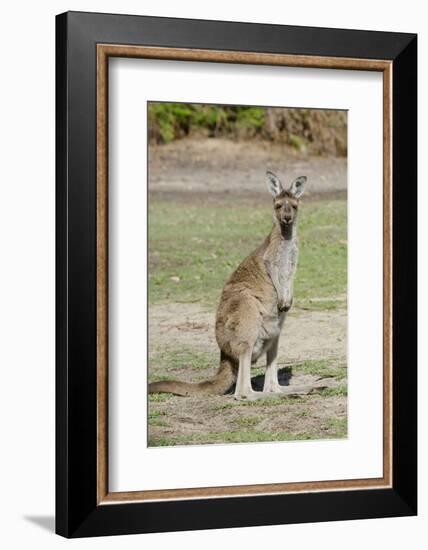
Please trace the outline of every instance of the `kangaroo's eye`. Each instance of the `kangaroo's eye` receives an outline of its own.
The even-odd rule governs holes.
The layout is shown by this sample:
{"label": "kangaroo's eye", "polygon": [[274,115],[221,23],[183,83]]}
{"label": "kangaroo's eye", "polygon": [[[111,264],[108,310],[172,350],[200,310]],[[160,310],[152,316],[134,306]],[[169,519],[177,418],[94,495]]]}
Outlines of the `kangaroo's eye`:
{"label": "kangaroo's eye", "polygon": [[293,208],[296,212],[297,208],[297,205],[293,205]]}
{"label": "kangaroo's eye", "polygon": [[275,207],[276,211],[277,210],[281,208],[281,204],[276,204]]}

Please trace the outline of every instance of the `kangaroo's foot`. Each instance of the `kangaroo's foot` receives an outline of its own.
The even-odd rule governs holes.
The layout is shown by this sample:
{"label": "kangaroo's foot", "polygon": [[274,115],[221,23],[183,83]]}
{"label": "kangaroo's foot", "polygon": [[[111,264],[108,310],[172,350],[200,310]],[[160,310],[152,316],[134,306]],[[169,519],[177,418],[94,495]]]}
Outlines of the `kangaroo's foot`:
{"label": "kangaroo's foot", "polygon": [[266,371],[263,392],[266,396],[291,395],[306,395],[324,388],[328,386],[322,381],[318,381],[313,384],[303,385],[293,385],[281,386],[278,380],[276,360],[269,364]]}
{"label": "kangaroo's foot", "polygon": [[279,384],[266,388],[261,392],[254,391],[254,390],[243,393],[235,393],[234,398],[239,401],[254,401],[271,397],[275,397],[304,395],[308,395],[317,391],[329,387],[325,384],[316,383],[318,384],[308,385],[282,386]]}
{"label": "kangaroo's foot", "polygon": [[270,383],[265,386],[262,392],[251,391],[244,394],[235,393],[234,398],[241,401],[252,401],[272,397],[307,395],[328,387],[325,383],[317,383],[310,385],[300,385],[282,386],[278,383]]}
{"label": "kangaroo's foot", "polygon": [[265,399],[274,395],[276,395],[272,393],[268,393],[264,391],[263,392],[255,391],[250,391],[243,394],[241,393],[235,393],[234,395],[234,399],[240,401],[255,401],[261,399]]}
{"label": "kangaroo's foot", "polygon": [[254,401],[261,398],[263,396],[263,392],[249,391],[248,392],[242,393],[236,393],[235,391],[234,398],[235,400],[242,401]]}
{"label": "kangaroo's foot", "polygon": [[265,383],[263,389],[263,393],[266,394],[277,394],[281,393],[283,387],[276,381],[272,381],[268,379],[265,379]]}

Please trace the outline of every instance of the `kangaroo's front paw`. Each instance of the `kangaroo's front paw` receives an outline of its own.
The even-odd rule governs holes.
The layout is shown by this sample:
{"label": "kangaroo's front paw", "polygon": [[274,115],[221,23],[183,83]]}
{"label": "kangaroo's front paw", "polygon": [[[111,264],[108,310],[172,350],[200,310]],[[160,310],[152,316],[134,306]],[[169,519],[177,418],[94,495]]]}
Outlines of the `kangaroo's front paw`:
{"label": "kangaroo's front paw", "polygon": [[287,312],[289,311],[291,307],[293,302],[293,298],[289,298],[291,299],[284,300],[280,300],[278,304],[278,310],[281,312]]}

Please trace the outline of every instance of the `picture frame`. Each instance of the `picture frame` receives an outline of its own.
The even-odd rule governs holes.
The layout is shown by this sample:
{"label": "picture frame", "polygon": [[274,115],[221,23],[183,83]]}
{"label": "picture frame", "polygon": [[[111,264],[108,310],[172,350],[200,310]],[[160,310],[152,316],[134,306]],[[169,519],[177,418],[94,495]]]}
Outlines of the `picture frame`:
{"label": "picture frame", "polygon": [[[78,537],[311,522],[415,515],[417,511],[417,405],[416,350],[417,298],[416,294],[417,158],[417,35],[411,34],[103,14],[68,12],[56,17],[56,516],[56,533],[66,537]],[[239,64],[374,71],[383,73],[383,384],[383,477],[376,479],[341,480],[258,486],[171,490],[146,494],[138,489],[128,493],[108,492],[108,227],[108,60],[112,57],[126,57]]]}

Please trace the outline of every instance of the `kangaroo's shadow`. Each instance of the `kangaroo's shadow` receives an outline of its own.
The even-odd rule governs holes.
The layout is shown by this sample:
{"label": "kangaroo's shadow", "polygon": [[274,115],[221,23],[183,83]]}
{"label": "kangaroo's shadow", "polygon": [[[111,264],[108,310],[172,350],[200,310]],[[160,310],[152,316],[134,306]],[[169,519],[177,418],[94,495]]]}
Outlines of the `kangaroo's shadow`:
{"label": "kangaroo's shadow", "polygon": [[[292,374],[292,367],[284,367],[278,370],[278,380],[280,385],[287,386],[289,385]],[[264,382],[265,378],[265,374],[255,375],[251,380],[253,391],[263,391]],[[234,393],[236,385],[237,384],[233,384],[226,393],[229,394]]]}

